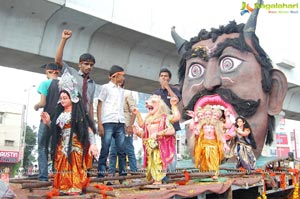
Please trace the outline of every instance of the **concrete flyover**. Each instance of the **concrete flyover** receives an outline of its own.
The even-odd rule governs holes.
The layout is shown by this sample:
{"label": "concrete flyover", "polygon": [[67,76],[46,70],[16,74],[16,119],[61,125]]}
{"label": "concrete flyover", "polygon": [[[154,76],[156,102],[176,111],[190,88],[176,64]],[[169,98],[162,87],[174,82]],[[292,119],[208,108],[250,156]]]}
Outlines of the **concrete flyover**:
{"label": "concrete flyover", "polygon": [[[178,58],[177,52],[174,44],[118,25],[106,20],[95,17],[70,8],[66,6],[65,1],[57,1],[53,2],[44,0],[12,0],[1,2],[0,13],[0,25],[1,29],[0,48],[0,65],[36,72],[43,72],[38,67],[48,62],[52,62],[61,36],[62,29],[70,29],[74,32],[72,38],[69,40],[65,49],[64,58],[66,61],[72,63],[73,66],[77,66],[79,56],[85,52],[90,52],[96,57],[96,68],[92,76],[99,85],[108,82],[108,70],[112,64],[118,64],[124,67],[130,78],[127,78],[126,85],[128,89],[150,93],[159,85],[157,82],[159,69],[164,66],[169,67],[176,75]],[[177,82],[175,74],[172,82]]]}
{"label": "concrete flyover", "polygon": [[[1,0],[0,15],[0,25],[1,29],[0,46],[0,65],[20,69],[36,72],[43,73],[43,71],[39,66],[49,62],[53,62],[56,50],[61,37],[61,33],[63,29],[70,29],[74,32],[72,37],[68,42],[64,54],[64,59],[76,67],[80,55],[85,52],[91,52],[96,58],[96,68],[91,77],[100,85],[108,81],[108,70],[112,64],[118,64],[124,67],[127,73],[126,87],[132,90],[150,93],[159,86],[157,81],[158,77],[158,73],[161,67],[169,67],[173,74],[172,83],[177,83],[177,67],[179,60],[175,46],[172,42],[168,41],[162,36],[155,36],[136,30],[134,20],[130,23],[121,23],[122,19],[117,17],[120,6],[115,4],[122,4],[124,1],[97,1],[87,0],[83,1],[79,0]],[[300,120],[300,81],[295,74],[299,74],[299,69],[289,62],[276,63],[278,68],[284,71],[289,81],[289,88],[287,96],[284,103],[284,110],[286,118],[296,120]],[[145,20],[145,26],[149,25],[149,21]],[[140,18],[137,13],[135,18]],[[139,4],[135,6],[143,6]]]}

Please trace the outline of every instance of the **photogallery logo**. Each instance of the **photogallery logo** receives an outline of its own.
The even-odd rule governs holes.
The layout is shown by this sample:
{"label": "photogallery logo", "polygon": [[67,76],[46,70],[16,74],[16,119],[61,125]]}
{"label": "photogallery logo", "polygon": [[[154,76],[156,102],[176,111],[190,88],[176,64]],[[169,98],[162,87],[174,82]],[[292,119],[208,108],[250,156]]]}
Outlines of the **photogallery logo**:
{"label": "photogallery logo", "polygon": [[240,16],[242,16],[247,13],[252,12],[253,12],[254,8],[250,7],[248,3],[244,2],[242,2],[242,6],[240,14],[242,15]]}
{"label": "photogallery logo", "polygon": [[274,3],[270,4],[254,3],[253,6],[250,6],[249,3],[243,1],[242,4],[241,12],[240,13],[242,17],[244,14],[253,12],[254,9],[258,8],[267,10],[268,13],[273,14],[297,14],[299,13],[298,8],[299,10],[299,6],[298,3],[288,3],[290,4],[284,3]]}

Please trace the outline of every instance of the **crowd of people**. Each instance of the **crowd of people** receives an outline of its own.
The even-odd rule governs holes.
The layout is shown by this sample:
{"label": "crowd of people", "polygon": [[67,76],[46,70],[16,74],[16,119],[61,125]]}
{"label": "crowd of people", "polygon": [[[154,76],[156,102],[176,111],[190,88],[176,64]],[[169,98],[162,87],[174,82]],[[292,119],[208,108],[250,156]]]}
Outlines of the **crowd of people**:
{"label": "crowd of people", "polygon": [[[95,82],[89,77],[96,61],[93,55],[84,52],[79,58],[78,71],[63,61],[63,51],[68,40],[72,35],[72,30],[64,30],[56,54],[54,63],[49,63],[44,66],[47,79],[39,84],[38,91],[41,100],[33,107],[36,111],[43,107],[38,135],[38,164],[39,170],[38,177],[39,181],[49,181],[48,160],[49,153],[53,162],[53,170],[54,176],[53,189],[61,195],[72,195],[81,194],[88,184],[89,172],[94,160],[98,160],[98,178],[114,176],[118,169],[119,176],[127,175],[126,163],[128,159],[130,171],[135,173],[138,169],[133,143],[133,134],[138,135],[135,124],[135,118],[142,119],[137,112],[136,104],[131,92],[124,89],[125,83],[125,70],[120,66],[114,65],[110,68],[108,83],[102,85],[99,95],[95,97]],[[160,104],[166,108],[154,114],[158,117],[151,122],[157,122],[147,132],[156,134],[156,127],[163,133],[160,137],[165,137],[168,143],[168,157],[162,154],[163,164],[159,165],[164,169],[175,170],[176,162],[175,131],[179,130],[179,124],[180,114],[176,106],[180,99],[179,90],[169,84],[172,74],[167,68],[163,68],[159,74],[161,88],[153,92],[154,96],[159,96]],[[93,99],[98,99],[97,110],[97,125],[94,124]],[[101,149],[97,149],[95,138],[96,133],[101,137]],[[153,109],[151,98],[146,103],[150,116]],[[162,178],[157,179],[154,175],[147,175],[149,180],[155,179],[156,183],[160,183]],[[147,167],[150,173],[157,168],[149,163]],[[152,157],[150,152],[145,149],[145,157]],[[160,126],[159,121],[164,121],[163,127]],[[165,170],[161,176],[166,177]],[[170,109],[174,113],[171,117]],[[139,129],[143,126],[139,122]],[[165,145],[165,141],[159,143]]]}
{"label": "crowd of people", "polygon": [[[51,151],[54,173],[54,180],[53,187],[61,194],[73,195],[80,194],[88,184],[89,180],[88,170],[92,167],[93,158],[98,160],[97,178],[113,177],[118,169],[119,176],[127,176],[126,162],[128,158],[130,172],[138,171],[133,143],[133,135],[139,136],[142,140],[144,152],[144,166],[146,170],[146,179],[156,184],[168,183],[167,172],[176,170],[176,131],[180,131],[179,120],[187,120],[186,136],[195,167],[203,171],[214,171],[213,179],[217,181],[219,166],[223,160],[234,157],[236,161],[236,168],[251,169],[256,169],[256,158],[260,155],[265,139],[267,144],[272,143],[272,132],[274,128],[274,115],[279,113],[285,96],[287,83],[284,74],[278,70],[274,70],[268,57],[259,45],[255,32],[257,9],[246,24],[238,25],[234,22],[211,31],[201,30],[198,36],[188,41],[181,38],[173,28],[172,35],[181,58],[178,71],[179,79],[179,88],[169,84],[173,73],[167,68],[162,68],[159,73],[160,88],[154,91],[145,104],[148,111],[145,117],[142,117],[130,93],[125,90],[125,71],[123,67],[116,65],[111,66],[107,83],[103,85],[99,95],[95,97],[95,82],[89,77],[96,62],[93,55],[86,53],[80,56],[78,66],[78,71],[71,67],[63,61],[63,51],[68,40],[72,35],[72,31],[64,29],[56,54],[55,63],[46,65],[45,70],[48,80],[42,82],[38,90],[42,100],[36,104],[35,109],[44,108],[38,136],[39,162],[39,180],[48,181],[48,175],[45,165],[48,155],[48,144],[51,136]],[[98,99],[97,110],[97,125],[94,124],[93,99]],[[97,148],[95,141],[95,133],[101,137],[101,149]],[[62,74],[59,82],[56,78]]]}

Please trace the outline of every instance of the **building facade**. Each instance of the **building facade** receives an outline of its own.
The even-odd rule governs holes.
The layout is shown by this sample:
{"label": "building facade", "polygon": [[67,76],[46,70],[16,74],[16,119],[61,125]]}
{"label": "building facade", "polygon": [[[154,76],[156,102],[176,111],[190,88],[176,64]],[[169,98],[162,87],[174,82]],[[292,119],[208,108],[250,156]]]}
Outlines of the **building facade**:
{"label": "building facade", "polygon": [[0,101],[0,171],[4,171],[5,168],[9,168],[10,172],[10,175],[13,175],[13,169],[16,164],[23,158],[23,151],[22,140],[24,120],[23,118],[25,107],[23,104],[19,104],[7,102]]}

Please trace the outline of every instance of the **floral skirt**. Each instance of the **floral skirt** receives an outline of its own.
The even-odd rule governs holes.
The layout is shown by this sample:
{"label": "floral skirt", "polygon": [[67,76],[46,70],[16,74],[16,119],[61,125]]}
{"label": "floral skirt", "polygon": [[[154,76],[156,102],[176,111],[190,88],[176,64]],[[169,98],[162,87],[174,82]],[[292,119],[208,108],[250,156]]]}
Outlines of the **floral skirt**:
{"label": "floral skirt", "polygon": [[147,180],[151,180],[153,179],[156,181],[161,181],[166,175],[166,171],[163,171],[163,165],[158,145],[157,140],[152,138],[147,138],[149,139],[144,139],[143,143],[145,146],[147,154],[147,167],[146,176]]}
{"label": "floral skirt", "polygon": [[61,141],[59,144],[56,153],[54,165],[54,178],[53,187],[63,193],[68,194],[77,193],[81,193],[82,189],[86,187],[88,182],[87,171],[87,164],[90,164],[92,161],[92,157],[87,154],[85,159],[82,158],[82,146],[76,136],[73,136],[73,145],[69,160],[65,150]]}

